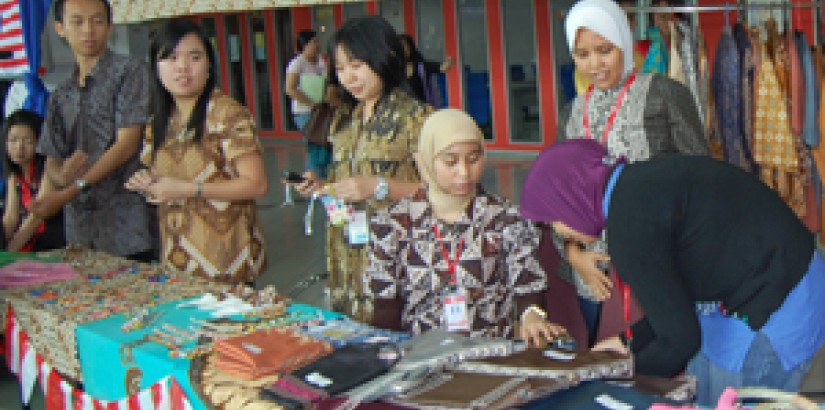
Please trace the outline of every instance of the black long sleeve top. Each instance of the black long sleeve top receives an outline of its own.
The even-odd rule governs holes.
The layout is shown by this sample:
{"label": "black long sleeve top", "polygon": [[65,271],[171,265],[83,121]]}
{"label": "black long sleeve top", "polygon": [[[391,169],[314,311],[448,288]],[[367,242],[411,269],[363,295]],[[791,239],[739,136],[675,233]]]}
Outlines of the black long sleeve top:
{"label": "black long sleeve top", "polygon": [[752,175],[723,162],[701,156],[664,155],[651,160],[627,165],[616,183],[609,205],[607,225],[609,254],[620,277],[629,285],[645,313],[645,318],[633,326],[633,351],[639,373],[671,376],[679,372],[700,347],[701,336],[695,301],[719,301],[730,312],[745,317],[752,330],[760,329],[806,272],[814,250],[813,236],[777,194]]}

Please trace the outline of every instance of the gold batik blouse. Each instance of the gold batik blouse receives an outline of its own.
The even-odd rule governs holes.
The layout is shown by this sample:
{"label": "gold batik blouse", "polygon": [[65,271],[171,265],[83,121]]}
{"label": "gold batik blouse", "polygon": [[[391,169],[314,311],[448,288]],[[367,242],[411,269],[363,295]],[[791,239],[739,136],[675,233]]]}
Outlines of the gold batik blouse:
{"label": "gold batik blouse", "polygon": [[[331,183],[355,176],[382,176],[388,179],[407,181],[420,181],[412,155],[417,149],[421,126],[429,114],[433,111],[432,107],[413,98],[406,92],[397,88],[379,100],[372,115],[366,122],[362,121],[363,103],[359,103],[353,110],[349,124],[337,127],[338,131],[331,134],[330,139],[333,145],[333,161],[330,176]],[[366,260],[365,245],[349,245],[346,227],[330,225],[327,232],[327,264],[329,276],[328,287],[331,309],[344,313],[359,321],[368,322],[372,315],[372,303],[365,297],[363,277]],[[365,203],[353,205],[357,209],[365,209],[369,219],[376,208],[389,206],[389,200],[379,202],[369,198]]]}
{"label": "gold batik blouse", "polygon": [[[213,200],[195,197],[161,203],[158,208],[161,239],[161,262],[177,269],[222,282],[235,283],[253,281],[264,269],[264,239],[259,225],[255,201],[251,199],[238,201]],[[150,168],[155,176],[208,183],[227,181],[239,176],[233,160],[243,155],[262,152],[255,130],[253,118],[247,109],[236,101],[216,90],[208,103],[205,133],[200,142],[187,137],[170,125],[164,144],[152,159],[152,129],[147,126],[142,162]]]}

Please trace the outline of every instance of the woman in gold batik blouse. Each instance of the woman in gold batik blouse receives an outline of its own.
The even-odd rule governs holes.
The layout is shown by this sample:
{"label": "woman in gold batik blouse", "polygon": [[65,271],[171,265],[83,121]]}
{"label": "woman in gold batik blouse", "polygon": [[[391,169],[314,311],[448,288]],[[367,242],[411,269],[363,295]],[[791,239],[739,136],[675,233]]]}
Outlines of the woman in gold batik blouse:
{"label": "woman in gold batik blouse", "polygon": [[[364,225],[376,209],[416,191],[421,184],[412,155],[416,151],[421,126],[433,108],[418,101],[406,91],[403,47],[395,32],[386,20],[377,16],[364,16],[348,20],[334,35],[330,49],[331,61],[336,73],[332,80],[342,86],[354,107],[346,124],[334,125],[330,139],[333,145],[333,161],[329,182],[320,181],[311,172],[305,175],[310,179],[296,188],[305,195],[318,190],[322,190],[346,201],[357,211],[366,212]],[[368,321],[372,315],[372,303],[365,295],[363,281],[366,253],[364,244],[348,235],[354,223],[343,226],[330,226],[327,233],[328,289],[332,309],[349,315],[357,320]]]}
{"label": "woman in gold batik blouse", "polygon": [[215,56],[207,37],[197,24],[185,19],[173,19],[164,24],[153,37],[150,54],[153,89],[152,121],[147,128],[142,161],[150,169],[137,172],[127,183],[127,188],[142,192],[148,201],[159,204],[161,243],[161,262],[172,267],[222,282],[234,283],[254,281],[264,268],[264,252],[262,232],[259,227],[255,200],[267,192],[267,180],[258,139],[255,134],[253,118],[245,107],[217,90]]}

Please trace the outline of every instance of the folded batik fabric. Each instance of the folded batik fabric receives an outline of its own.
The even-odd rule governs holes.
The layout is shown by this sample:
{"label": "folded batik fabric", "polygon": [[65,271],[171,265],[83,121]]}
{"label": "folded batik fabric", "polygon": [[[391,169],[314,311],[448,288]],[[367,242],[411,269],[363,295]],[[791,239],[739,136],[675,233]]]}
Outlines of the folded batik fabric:
{"label": "folded batik fabric", "polygon": [[216,342],[214,348],[218,356],[216,362],[217,367],[222,371],[241,377],[252,379],[279,373],[288,373],[330,353],[332,349],[329,344],[295,332],[290,329],[284,329],[272,328],[258,331],[245,335]]}

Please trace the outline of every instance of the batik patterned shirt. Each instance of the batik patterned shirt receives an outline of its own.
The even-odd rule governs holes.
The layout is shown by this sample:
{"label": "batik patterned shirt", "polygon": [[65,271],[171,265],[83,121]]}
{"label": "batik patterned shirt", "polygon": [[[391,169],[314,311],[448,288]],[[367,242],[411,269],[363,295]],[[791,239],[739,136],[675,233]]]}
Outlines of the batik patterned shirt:
{"label": "batik patterned shirt", "polygon": [[[362,120],[363,102],[353,109],[351,117],[343,116],[345,124],[332,124],[335,131],[329,136],[333,146],[333,160],[330,172],[330,182],[336,182],[350,177],[365,176],[382,176],[389,179],[405,181],[419,181],[419,177],[412,154],[417,151],[421,127],[429,114],[433,111],[432,107],[417,100],[401,89],[395,89],[377,102],[372,116],[366,121]],[[329,277],[327,285],[332,309],[363,322],[370,322],[372,315],[372,306],[364,296],[363,279],[366,254],[364,245],[351,245],[348,240],[346,226],[329,225],[327,232],[327,245],[326,252]],[[368,217],[378,208],[390,205],[390,200],[379,201],[369,199],[354,206],[367,211]]]}
{"label": "batik patterned shirt", "polygon": [[[119,55],[107,50],[86,78],[83,86],[79,86],[77,66],[69,79],[59,86],[49,99],[43,132],[38,144],[38,152],[48,157],[66,159],[79,149],[87,154],[89,164],[93,164],[115,143],[118,129],[147,123],[149,86],[147,66],[138,60]],[[67,204],[64,209],[67,243],[103,251],[120,256],[127,256],[153,249],[155,238],[150,227],[154,222],[154,215],[140,194],[126,190],[123,185],[140,166],[137,153],[105,178]]]}
{"label": "batik patterned shirt", "polygon": [[[253,281],[264,269],[264,238],[259,225],[256,205],[253,199],[232,201],[207,199],[198,197],[165,202],[159,206],[161,237],[161,262],[177,269],[222,282],[235,283]],[[169,129],[165,141],[153,158],[151,127],[147,127],[147,133],[141,161],[152,168],[154,175],[171,177],[176,179],[209,183],[227,181],[239,176],[234,160],[246,154],[260,154],[261,150],[254,126],[254,121],[248,110],[233,99],[216,90],[208,103],[205,133],[200,141],[178,137],[180,130]]]}
{"label": "batik patterned shirt", "polygon": [[[505,199],[497,196],[481,193],[469,204],[467,213],[453,224],[444,223],[434,216],[424,188],[412,196],[400,200],[389,208],[377,212],[371,222],[371,238],[368,250],[369,261],[365,276],[365,286],[378,311],[383,301],[400,299],[403,303],[400,320],[402,328],[416,335],[441,325],[443,306],[440,295],[449,285],[451,275],[448,266],[458,260],[455,272],[457,286],[465,289],[468,297],[468,312],[471,335],[513,336],[513,321],[516,298],[533,296],[544,291],[547,285],[545,273],[539,263],[537,256],[540,235],[537,227],[520,218],[516,207]],[[441,240],[437,238],[434,227],[438,229]]]}

